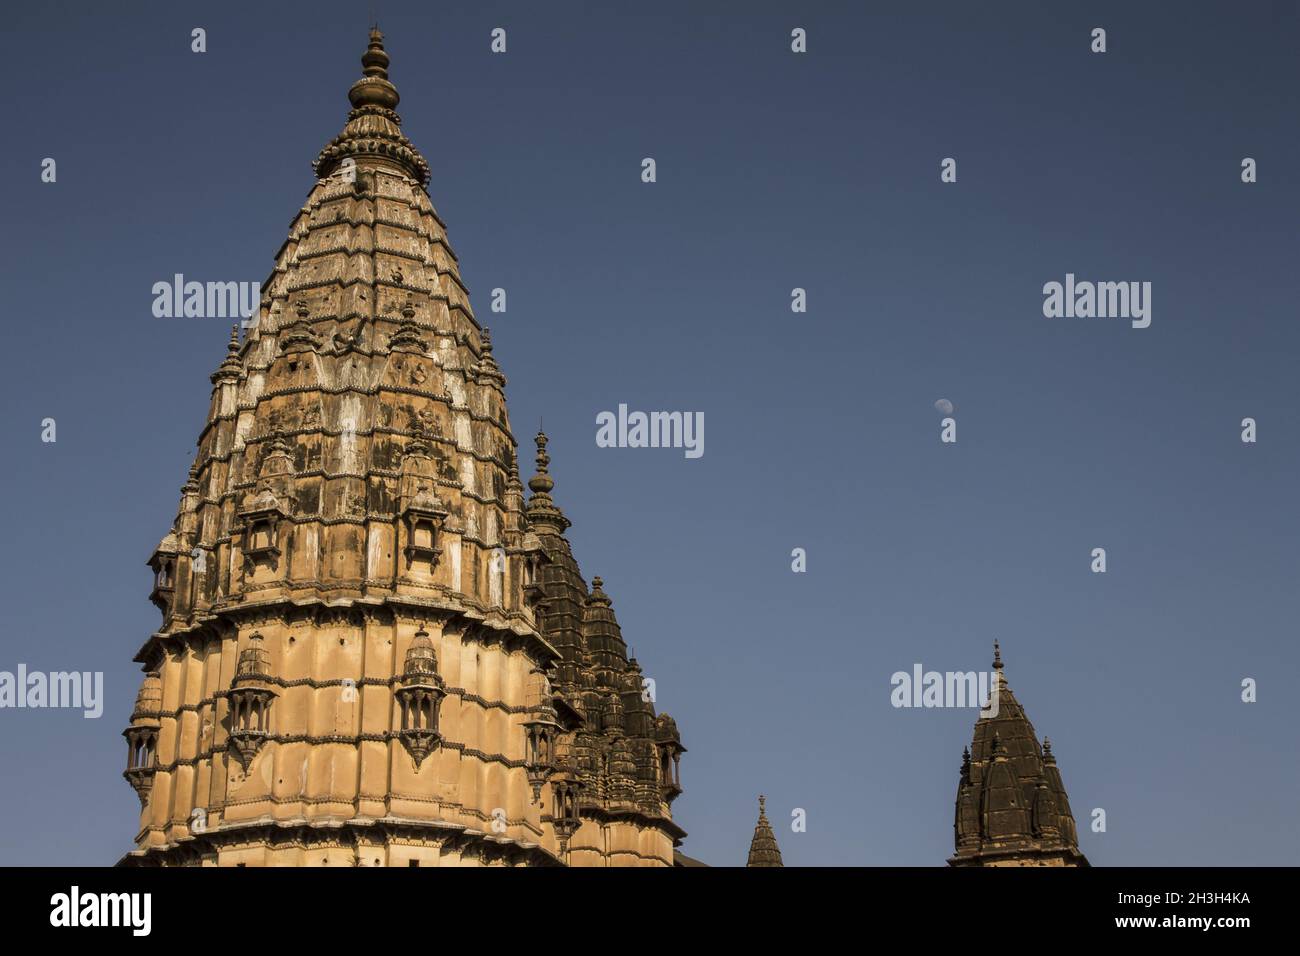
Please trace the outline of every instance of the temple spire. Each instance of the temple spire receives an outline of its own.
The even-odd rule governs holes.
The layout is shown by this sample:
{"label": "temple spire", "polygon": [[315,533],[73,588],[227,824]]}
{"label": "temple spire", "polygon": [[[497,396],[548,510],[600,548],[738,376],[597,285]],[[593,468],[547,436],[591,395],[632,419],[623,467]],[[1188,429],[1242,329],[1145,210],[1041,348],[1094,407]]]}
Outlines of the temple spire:
{"label": "temple spire", "polygon": [[765,812],[765,796],[759,795],[759,815],[752,839],[746,867],[783,867],[782,857],[773,831]]}
{"label": "temple spire", "polygon": [[976,721],[971,747],[964,753],[959,778],[955,824],[956,853],[948,862],[955,866],[1024,865],[1065,866],[1088,866],[1087,860],[1079,850],[1074,822],[1065,790],[1048,740],[1040,747],[1036,733],[1023,708],[1007,684],[999,642],[994,641],[993,678],[997,685],[996,707],[982,712]]}
{"label": "temple spire", "polygon": [[[671,804],[681,792],[682,737],[671,717],[656,712],[647,679],[630,663],[613,608],[599,581],[591,593],[564,533],[569,523],[553,501],[546,435],[538,435],[538,472],[527,489],[491,333],[477,324],[447,232],[427,193],[428,166],[401,132],[385,38],[374,29],[361,57],[341,64],[335,96],[348,90],[351,106],[341,133],[321,152],[306,200],[300,202],[260,291],[257,321],[234,329],[219,362],[178,509],[152,556],[149,598],[162,617],[135,658],[144,668],[141,703],[128,728],[127,778],[146,803],[129,831],[138,835],[128,861],[148,865],[440,865],[452,853],[460,864],[568,866],[672,865],[685,831],[672,820]],[[284,759],[294,763],[302,793],[325,793],[351,812],[304,820],[300,801],[281,800],[266,782]],[[368,754],[380,723],[391,774],[335,774],[332,754]],[[196,682],[185,662],[198,627],[213,680]],[[214,695],[224,705],[222,742],[213,750],[211,721],[173,720],[174,715],[209,713]],[[190,774],[243,786],[235,808],[223,788],[190,787]],[[279,92],[307,103],[315,91],[283,87]],[[320,713],[340,715],[332,733],[321,733]],[[387,813],[401,825],[376,829],[370,823]],[[434,83],[435,67],[423,65],[422,87]],[[367,657],[355,651],[373,644],[387,650]],[[273,835],[281,826],[293,828],[293,842]],[[301,680],[304,660],[321,680]]]}
{"label": "temple spire", "polygon": [[533,493],[528,502],[526,513],[534,525],[555,527],[561,534],[571,524],[551,498],[550,493],[555,484],[549,473],[550,457],[546,450],[549,439],[540,429],[535,438],[537,450],[536,463],[536,472],[527,484]]}
{"label": "temple spire", "polygon": [[388,76],[389,57],[384,47],[382,34],[377,27],[371,29],[367,48],[361,59],[363,75],[347,91],[352,108],[343,131],[323,149],[313,165],[318,177],[325,178],[335,171],[344,160],[350,158],[359,166],[370,165],[399,169],[417,180],[426,189],[431,174],[427,161],[400,130],[401,120],[395,110],[401,97]]}

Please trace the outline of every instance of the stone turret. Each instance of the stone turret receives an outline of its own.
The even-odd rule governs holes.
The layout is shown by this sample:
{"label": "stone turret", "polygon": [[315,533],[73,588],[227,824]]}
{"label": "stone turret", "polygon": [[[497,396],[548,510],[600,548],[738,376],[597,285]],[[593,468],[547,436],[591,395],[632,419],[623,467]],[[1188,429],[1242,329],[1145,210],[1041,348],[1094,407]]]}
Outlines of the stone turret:
{"label": "stone turret", "polygon": [[759,795],[759,815],[752,838],[746,867],[783,867],[783,861],[775,836],[765,812],[765,796]]}
{"label": "stone turret", "polygon": [[552,496],[556,484],[550,473],[549,438],[540,431],[536,437],[536,472],[528,484],[532,494],[526,509],[526,518],[547,556],[541,581],[545,609],[543,635],[562,655],[555,668],[557,700],[574,717],[560,734],[560,750],[570,755],[568,768],[577,781],[581,822],[570,843],[573,860],[596,865],[602,840],[609,840],[611,862],[629,864],[670,851],[685,835],[671,819],[670,804],[681,791],[679,759],[684,750],[672,719],[670,733],[663,737],[652,694],[635,659],[630,658],[612,603],[599,576],[587,588],[564,532],[572,525]]}
{"label": "stone turret", "polygon": [[955,855],[947,862],[954,866],[1088,866],[1088,862],[1078,848],[1074,821],[1049,740],[1040,747],[1033,727],[1005,679],[1000,647],[995,641],[993,667],[996,684],[996,713],[982,714],[977,721],[971,747],[964,751],[959,777],[954,825]]}
{"label": "stone turret", "polygon": [[[552,500],[544,435],[526,505],[505,398],[506,383],[488,332],[475,319],[444,224],[428,198],[429,164],[403,132],[382,33],[372,30],[343,129],[315,159],[316,182],[290,224],[246,336],[233,329],[211,379],[211,400],[176,518],[150,559],[161,623],[135,657],[147,673],[130,727],[128,777],[143,802],[135,849],[122,862],[145,865],[671,865],[683,832],[672,821],[661,779],[653,704],[630,706],[633,673],[607,596],[588,591],[563,534],[570,524]],[[202,834],[187,824],[201,810]]]}

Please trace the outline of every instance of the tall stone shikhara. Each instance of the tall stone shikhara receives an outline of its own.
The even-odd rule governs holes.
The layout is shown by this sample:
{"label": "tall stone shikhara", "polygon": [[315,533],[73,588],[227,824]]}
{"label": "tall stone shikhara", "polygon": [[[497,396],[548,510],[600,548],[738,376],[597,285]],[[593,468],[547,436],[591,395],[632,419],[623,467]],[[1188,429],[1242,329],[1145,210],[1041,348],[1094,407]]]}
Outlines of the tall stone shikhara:
{"label": "tall stone shikhara", "polygon": [[381,33],[372,31],[346,126],[315,161],[316,181],[263,288],[259,319],[242,344],[233,332],[226,357],[214,373],[211,405],[175,522],[150,561],[162,625],[136,655],[146,672],[128,730],[128,779],[142,800],[140,829],[125,865],[669,865],[684,833],[671,819],[670,804],[680,792],[680,739],[672,718],[654,712],[599,577],[589,592],[564,534],[570,523],[553,500],[545,435],[538,434],[537,470],[525,505],[500,369],[473,314],[445,230],[426,193],[430,166],[402,133]]}
{"label": "tall stone shikhara", "polygon": [[1059,769],[1047,739],[1040,747],[1035,731],[1024,710],[1006,682],[1000,648],[995,641],[993,666],[997,688],[997,716],[982,715],[977,721],[971,746],[963,753],[954,818],[955,853],[948,861],[951,866],[1041,866],[1062,867],[1089,866],[1088,860],[1079,850],[1075,823]]}

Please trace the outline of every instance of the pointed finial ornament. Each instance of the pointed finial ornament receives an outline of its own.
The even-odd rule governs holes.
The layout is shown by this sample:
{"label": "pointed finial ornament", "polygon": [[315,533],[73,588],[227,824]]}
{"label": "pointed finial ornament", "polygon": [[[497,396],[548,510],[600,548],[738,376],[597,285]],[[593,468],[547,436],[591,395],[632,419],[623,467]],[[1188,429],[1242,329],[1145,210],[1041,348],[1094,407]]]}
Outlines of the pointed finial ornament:
{"label": "pointed finial ornament", "polygon": [[1050,739],[1045,737],[1043,743],[1043,748],[1044,756],[1048,757],[1052,756],[1052,747]]}
{"label": "pointed finial ornament", "polygon": [[349,99],[353,107],[374,106],[391,110],[397,107],[400,97],[396,89],[388,79],[389,58],[384,48],[382,31],[375,27],[370,30],[368,47],[361,60],[363,67],[363,77],[356,82],[349,91]]}
{"label": "pointed finial ornament", "polygon": [[765,795],[760,794],[758,798],[760,809],[760,819],[766,820],[765,807]]}
{"label": "pointed finial ornament", "polygon": [[589,604],[608,606],[612,603],[607,595],[603,590],[603,579],[597,575],[592,581],[592,587],[588,601]]}
{"label": "pointed finial ornament", "polygon": [[535,461],[537,472],[529,481],[529,488],[533,491],[539,493],[549,493],[554,487],[554,482],[550,477],[548,471],[550,459],[546,449],[548,438],[540,429],[535,438],[537,452]]}
{"label": "pointed finial ornament", "polygon": [[213,384],[228,380],[232,381],[238,378],[241,367],[238,354],[240,349],[239,338],[239,325],[234,325],[232,329],[228,345],[227,354],[210,378]]}
{"label": "pointed finial ornament", "polygon": [[313,166],[317,176],[323,178],[330,176],[344,159],[367,160],[367,165],[391,168],[395,166],[418,181],[421,187],[428,187],[430,171],[427,161],[400,130],[401,119],[395,111],[400,99],[397,89],[388,79],[389,58],[384,46],[382,33],[375,27],[370,30],[368,46],[361,59],[364,74],[349,89],[348,96],[352,109],[343,131],[322,150]]}
{"label": "pointed finial ornament", "polygon": [[533,493],[528,502],[526,510],[529,520],[537,526],[548,525],[555,527],[561,533],[570,526],[570,522],[556,506],[550,496],[550,492],[554,487],[554,482],[548,472],[550,459],[546,450],[548,439],[544,432],[539,430],[536,437],[537,452],[536,463],[537,473],[528,481],[528,486]]}
{"label": "pointed finial ornament", "polygon": [[369,34],[369,46],[362,58],[363,72],[365,76],[377,76],[387,80],[387,68],[389,59],[383,46],[383,34],[375,23],[371,28]]}
{"label": "pointed finial ornament", "polygon": [[994,645],[994,659],[992,665],[994,669],[999,671],[1003,669],[1003,662],[1001,656],[999,643],[995,638]]}

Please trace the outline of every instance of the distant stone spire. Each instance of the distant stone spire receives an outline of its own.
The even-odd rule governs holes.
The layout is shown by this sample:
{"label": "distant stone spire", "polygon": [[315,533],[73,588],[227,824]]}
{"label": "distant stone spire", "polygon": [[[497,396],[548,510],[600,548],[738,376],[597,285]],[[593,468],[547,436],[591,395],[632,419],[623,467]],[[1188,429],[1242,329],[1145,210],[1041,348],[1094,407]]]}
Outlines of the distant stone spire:
{"label": "distant stone spire", "polygon": [[1005,679],[1000,645],[995,641],[993,667],[997,684],[996,711],[985,712],[976,720],[972,744],[963,757],[957,795],[955,821],[955,855],[947,862],[954,866],[1032,865],[1057,866],[1088,866],[1088,862],[1078,848],[1075,826],[1067,797],[1048,740],[1040,747],[1033,727]]}
{"label": "distant stone spire", "polygon": [[746,867],[783,867],[782,857],[773,831],[765,812],[765,796],[759,795],[760,812],[751,843]]}

